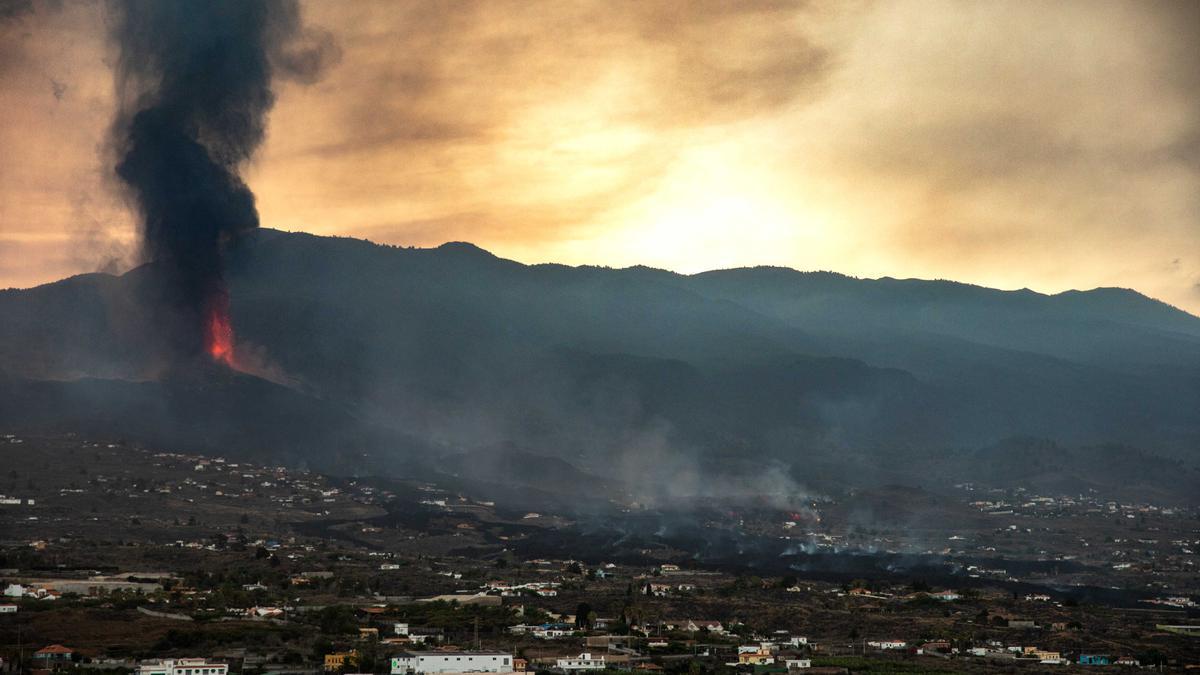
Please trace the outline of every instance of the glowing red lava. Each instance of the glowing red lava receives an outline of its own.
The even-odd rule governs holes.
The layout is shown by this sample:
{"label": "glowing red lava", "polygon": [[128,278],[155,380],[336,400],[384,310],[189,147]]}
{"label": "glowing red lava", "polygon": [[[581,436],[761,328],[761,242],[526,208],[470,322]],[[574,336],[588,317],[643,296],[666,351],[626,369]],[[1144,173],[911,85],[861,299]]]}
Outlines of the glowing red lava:
{"label": "glowing red lava", "polygon": [[205,323],[205,349],[213,360],[232,368],[236,368],[235,362],[233,330],[229,314],[228,297],[221,295],[211,301]]}

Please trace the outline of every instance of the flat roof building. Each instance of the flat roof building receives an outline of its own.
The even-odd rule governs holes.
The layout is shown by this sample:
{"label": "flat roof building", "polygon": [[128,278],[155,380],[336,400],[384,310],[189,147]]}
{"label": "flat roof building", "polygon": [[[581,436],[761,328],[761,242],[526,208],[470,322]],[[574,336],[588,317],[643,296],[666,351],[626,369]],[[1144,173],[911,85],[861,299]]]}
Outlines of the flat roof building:
{"label": "flat roof building", "polygon": [[607,664],[603,655],[594,657],[591,653],[586,652],[574,657],[569,657],[559,658],[556,663],[556,667],[561,670],[568,673],[573,671],[596,670],[604,670]]}
{"label": "flat roof building", "polygon": [[224,663],[215,663],[203,658],[182,658],[178,659],[159,659],[143,661],[138,664],[137,675],[228,675],[228,665]]}
{"label": "flat roof building", "polygon": [[391,675],[398,675],[427,673],[513,673],[513,657],[511,653],[496,651],[411,651],[401,653],[391,659]]}

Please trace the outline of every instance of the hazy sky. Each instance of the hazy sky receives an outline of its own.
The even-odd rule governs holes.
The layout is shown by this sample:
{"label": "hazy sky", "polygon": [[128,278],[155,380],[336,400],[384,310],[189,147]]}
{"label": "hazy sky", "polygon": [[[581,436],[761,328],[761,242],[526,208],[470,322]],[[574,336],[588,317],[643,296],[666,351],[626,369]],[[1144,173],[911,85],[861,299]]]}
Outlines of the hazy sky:
{"label": "hazy sky", "polygon": [[[341,55],[317,84],[281,83],[263,151],[246,172],[266,226],[424,246],[465,239],[518,261],[660,266],[685,272],[761,263],[858,275],[949,278],[994,286],[1044,291],[1124,285],[1200,314],[1200,2],[855,2],[821,3],[610,0],[390,2],[324,0],[304,4],[308,24],[326,31]],[[105,5],[87,0],[0,0],[0,286],[28,286],[80,271],[120,269],[136,259],[132,219],[112,179],[106,137],[115,105]]]}

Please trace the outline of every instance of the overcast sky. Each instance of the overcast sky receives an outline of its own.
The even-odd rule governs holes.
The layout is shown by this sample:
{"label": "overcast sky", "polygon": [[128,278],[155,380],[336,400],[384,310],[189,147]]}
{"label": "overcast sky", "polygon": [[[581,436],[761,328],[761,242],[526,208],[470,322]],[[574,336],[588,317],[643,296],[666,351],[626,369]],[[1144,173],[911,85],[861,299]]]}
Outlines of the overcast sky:
{"label": "overcast sky", "polygon": [[[1200,2],[1130,2],[725,2],[610,0],[391,2],[305,2],[307,23],[340,54],[318,83],[280,82],[265,145],[245,172],[266,226],[423,247],[463,239],[519,261],[658,266],[683,271],[761,264],[832,270],[859,276],[946,278],[999,287],[1041,291],[1124,285],[1200,314]],[[0,0],[0,287],[33,285],[81,271],[124,269],[137,260],[133,220],[113,180],[106,138],[115,105],[106,6],[85,0]]]}

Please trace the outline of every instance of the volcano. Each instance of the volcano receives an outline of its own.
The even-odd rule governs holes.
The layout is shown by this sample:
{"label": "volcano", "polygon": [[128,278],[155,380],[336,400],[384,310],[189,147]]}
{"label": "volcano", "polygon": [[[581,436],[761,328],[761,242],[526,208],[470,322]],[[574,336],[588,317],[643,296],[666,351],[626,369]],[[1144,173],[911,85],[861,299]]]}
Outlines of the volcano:
{"label": "volcano", "polygon": [[[113,434],[153,438],[155,442],[235,448],[311,462],[342,456],[345,447],[378,460],[406,462],[405,447],[428,460],[509,445],[533,456],[557,457],[620,483],[681,484],[717,465],[779,466],[812,481],[884,481],[898,473],[935,472],[976,451],[1014,437],[1048,439],[1033,454],[1114,443],[1182,464],[1178,475],[1190,475],[1200,435],[1200,319],[1126,289],[1106,289],[1050,295],[917,280],[870,280],[773,268],[752,268],[685,275],[644,268],[617,269],[516,264],[464,243],[429,249],[402,249],[356,240],[261,230],[250,234],[228,255],[229,294],[209,312],[200,374],[184,377],[178,361],[160,344],[156,314],[139,302],[152,271],[144,267],[123,276],[88,274],[32,289],[0,291],[0,370],[10,379],[0,423],[12,429],[39,420],[66,430],[74,419]],[[264,383],[250,365],[261,354],[290,379]],[[991,472],[1007,472],[1004,456],[1030,456],[1006,450],[987,455]],[[73,408],[95,412],[86,420],[63,414]],[[144,407],[119,403],[143,396]],[[202,432],[195,419],[221,432]],[[153,404],[157,397],[187,405]]]}

